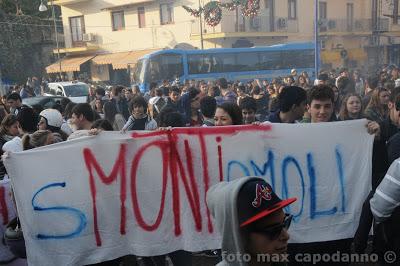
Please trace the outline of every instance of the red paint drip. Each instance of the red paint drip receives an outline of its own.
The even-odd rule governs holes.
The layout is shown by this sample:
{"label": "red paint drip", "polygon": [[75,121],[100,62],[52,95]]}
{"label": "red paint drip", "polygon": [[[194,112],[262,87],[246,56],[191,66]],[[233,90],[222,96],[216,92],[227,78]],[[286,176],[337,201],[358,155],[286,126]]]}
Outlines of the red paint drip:
{"label": "red paint drip", "polygon": [[[169,158],[168,155],[168,142],[164,141],[153,141],[141,147],[138,151],[134,157],[132,161],[131,174],[131,196],[134,215],[135,215],[138,225],[142,228],[147,231],[152,231],[156,230],[159,226],[161,222],[163,216],[167,183]],[[156,221],[152,224],[148,224],[145,222],[140,209],[138,201],[136,180],[137,178],[137,172],[140,161],[146,151],[152,147],[159,148],[162,153],[163,162],[162,187],[162,193],[160,206],[159,211],[157,215]]]}
{"label": "red paint drip", "polygon": [[200,210],[200,202],[199,195],[197,187],[198,187],[196,181],[194,174],[193,163],[193,158],[191,149],[188,140],[184,140],[185,148],[185,152],[186,156],[189,175],[190,181],[190,186],[191,186],[193,190],[193,194],[190,194],[191,189],[190,191],[188,184],[187,183],[186,176],[183,180],[186,192],[188,195],[189,202],[191,206],[192,213],[195,219],[196,229],[200,233],[202,229],[201,215]]}
{"label": "red paint drip", "polygon": [[176,140],[174,136],[173,137],[170,131],[168,135],[168,136],[170,148],[170,170],[172,181],[173,204],[173,213],[175,218],[174,221],[175,231],[175,235],[177,236],[181,234],[180,213],[180,204],[179,189],[179,185],[177,171],[177,154],[176,145],[174,144]]}
{"label": "red paint drip", "polygon": [[90,149],[86,148],[83,150],[83,154],[87,170],[89,171],[89,182],[91,193],[93,208],[94,226],[94,230],[96,242],[97,247],[102,245],[101,238],[98,227],[97,211],[96,198],[97,191],[94,177],[93,172],[93,167],[98,175],[102,183],[108,185],[117,180],[118,173],[120,173],[121,177],[120,199],[121,211],[121,215],[120,230],[121,234],[125,234],[126,222],[126,211],[125,207],[126,193],[126,175],[125,164],[126,148],[126,144],[121,144],[119,154],[117,159],[109,176],[106,175],[101,167],[92,153]]}
{"label": "red paint drip", "polygon": [[207,206],[206,199],[206,194],[209,188],[210,180],[208,170],[207,150],[204,135],[200,134],[199,137],[201,150],[201,154],[203,167],[203,175],[205,188],[204,197],[204,201],[206,208],[207,211],[208,227],[209,232],[211,233],[213,232],[213,228],[211,220],[210,212]]}
{"label": "red paint drip", "polygon": [[222,181],[223,181],[223,172],[222,155],[222,149],[221,145],[218,145],[218,157],[219,173],[219,180]]}

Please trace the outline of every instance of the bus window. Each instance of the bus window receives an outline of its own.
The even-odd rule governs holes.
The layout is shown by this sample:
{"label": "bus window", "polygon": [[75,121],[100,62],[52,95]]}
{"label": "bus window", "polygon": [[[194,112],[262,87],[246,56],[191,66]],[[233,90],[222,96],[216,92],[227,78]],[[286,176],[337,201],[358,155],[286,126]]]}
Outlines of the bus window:
{"label": "bus window", "polygon": [[150,59],[149,70],[150,74],[149,76],[150,80],[154,81],[158,81],[166,79],[169,80],[175,79],[177,77],[181,77],[183,74],[183,69],[182,56],[175,54],[165,54],[159,55],[154,57]]}
{"label": "bus window", "polygon": [[286,51],[282,53],[282,60],[284,63],[287,69],[298,68],[313,68],[314,66],[314,52],[311,50],[296,50],[294,51]]}
{"label": "bus window", "polygon": [[200,74],[201,72],[201,66],[203,62],[202,59],[202,55],[192,55],[188,56],[188,62],[189,74]]}
{"label": "bus window", "polygon": [[221,72],[221,64],[218,59],[217,55],[211,54],[205,54],[201,55],[192,55],[188,56],[189,70],[189,74],[199,74],[216,73]]}
{"label": "bus window", "polygon": [[231,53],[223,53],[215,56],[217,61],[220,65],[221,66],[219,70],[221,72],[235,72],[237,68],[236,63],[236,59],[235,54]]}
{"label": "bus window", "polygon": [[237,62],[236,71],[255,71],[259,70],[259,55],[255,52],[249,52],[245,53],[239,53],[235,56],[237,56]]}
{"label": "bus window", "polygon": [[259,54],[260,62],[259,66],[259,70],[277,70],[283,68],[285,68],[281,52],[275,51],[271,52],[260,52]]}
{"label": "bus window", "polygon": [[134,69],[133,78],[133,80],[137,83],[143,83],[144,81],[144,68],[143,70],[144,65],[144,61],[143,59],[138,61]]}
{"label": "bus window", "polygon": [[150,82],[156,82],[160,80],[161,80],[160,69],[160,56],[155,56],[149,60],[149,67],[148,72],[149,70],[149,75],[146,77],[148,78]]}

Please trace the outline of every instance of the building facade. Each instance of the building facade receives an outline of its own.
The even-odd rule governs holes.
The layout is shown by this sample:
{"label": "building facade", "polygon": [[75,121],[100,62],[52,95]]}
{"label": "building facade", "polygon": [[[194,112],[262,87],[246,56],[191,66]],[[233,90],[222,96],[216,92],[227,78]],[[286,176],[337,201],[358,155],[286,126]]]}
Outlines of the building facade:
{"label": "building facade", "polygon": [[[190,15],[181,5],[185,5],[195,8],[207,4],[208,0],[55,0],[53,4],[61,6],[62,17],[65,37],[65,46],[58,51],[64,56],[61,66],[57,63],[47,68],[48,73],[69,72],[70,76],[80,74],[90,78],[94,81],[109,81],[113,83],[129,83],[127,76],[128,69],[134,66],[139,57],[151,51],[169,48],[200,49],[203,43],[204,48],[262,46],[280,43],[304,41],[312,41],[314,37],[314,0],[261,0],[259,15],[253,18],[242,17],[240,10],[223,10],[221,23],[214,27],[209,26],[203,21]],[[399,63],[400,28],[398,24],[398,0],[320,0],[318,8],[318,23],[320,38],[322,63],[326,67],[336,67],[344,65],[351,67],[357,67],[387,63]]]}

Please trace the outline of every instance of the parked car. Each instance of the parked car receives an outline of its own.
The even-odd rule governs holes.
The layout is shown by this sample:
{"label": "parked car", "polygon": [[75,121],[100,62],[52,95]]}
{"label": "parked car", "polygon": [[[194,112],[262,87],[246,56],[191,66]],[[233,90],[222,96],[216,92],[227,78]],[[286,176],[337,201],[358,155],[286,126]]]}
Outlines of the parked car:
{"label": "parked car", "polygon": [[59,82],[55,83],[48,83],[48,87],[43,95],[48,96],[62,96],[67,97],[72,101],[78,103],[83,103],[87,102],[87,98],[89,94],[89,87],[90,86],[85,83],[81,82]]}
{"label": "parked car", "polygon": [[43,107],[43,109],[53,108],[56,104],[60,104],[60,103],[63,98],[67,98],[68,97],[58,96],[36,96],[38,97],[34,97],[24,98],[22,101],[23,104],[28,106],[31,107],[35,105],[39,105]]}

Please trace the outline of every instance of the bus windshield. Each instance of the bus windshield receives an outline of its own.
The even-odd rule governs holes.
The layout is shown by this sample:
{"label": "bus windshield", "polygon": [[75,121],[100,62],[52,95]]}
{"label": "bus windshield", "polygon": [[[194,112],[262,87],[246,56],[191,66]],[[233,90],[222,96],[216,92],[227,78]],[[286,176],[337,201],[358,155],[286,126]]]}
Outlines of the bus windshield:
{"label": "bus windshield", "polygon": [[145,67],[144,60],[145,59],[141,59],[140,61],[139,59],[134,70],[133,76],[133,80],[137,83],[140,84],[144,82],[144,76],[145,72],[144,65]]}
{"label": "bus windshield", "polygon": [[171,80],[183,75],[183,68],[182,55],[176,54],[163,54],[161,55],[157,55],[150,58],[148,68],[148,73],[145,78],[147,82],[167,80]]}

